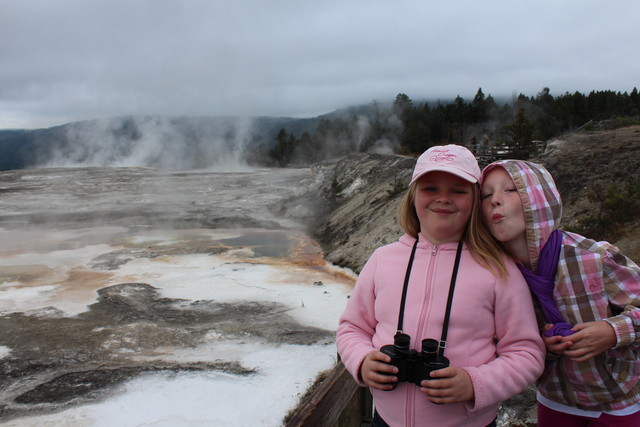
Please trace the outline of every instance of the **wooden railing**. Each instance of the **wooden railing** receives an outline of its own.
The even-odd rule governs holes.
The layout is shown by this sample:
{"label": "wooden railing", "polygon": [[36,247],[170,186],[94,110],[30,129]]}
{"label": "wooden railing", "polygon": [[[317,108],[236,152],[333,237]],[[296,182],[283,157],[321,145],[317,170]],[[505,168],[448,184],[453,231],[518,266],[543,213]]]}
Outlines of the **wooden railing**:
{"label": "wooden railing", "polygon": [[298,407],[295,413],[286,423],[285,427],[346,427],[371,426],[372,416],[372,398],[367,388],[360,387],[354,380],[342,363],[338,362],[327,376],[320,384]]}

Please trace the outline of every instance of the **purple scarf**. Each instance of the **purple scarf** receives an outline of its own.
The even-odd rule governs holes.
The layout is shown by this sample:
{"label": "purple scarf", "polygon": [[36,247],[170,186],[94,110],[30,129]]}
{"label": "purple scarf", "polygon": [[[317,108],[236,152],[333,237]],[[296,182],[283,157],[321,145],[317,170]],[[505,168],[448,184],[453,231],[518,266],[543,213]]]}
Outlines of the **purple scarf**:
{"label": "purple scarf", "polygon": [[547,322],[554,325],[552,329],[544,332],[544,335],[549,337],[557,335],[566,336],[576,333],[571,330],[572,326],[564,320],[555,303],[553,296],[554,285],[562,239],[562,233],[557,228],[551,234],[545,245],[541,250],[536,273],[534,273],[521,264],[517,264],[524,277],[527,282],[530,289],[538,299]]}

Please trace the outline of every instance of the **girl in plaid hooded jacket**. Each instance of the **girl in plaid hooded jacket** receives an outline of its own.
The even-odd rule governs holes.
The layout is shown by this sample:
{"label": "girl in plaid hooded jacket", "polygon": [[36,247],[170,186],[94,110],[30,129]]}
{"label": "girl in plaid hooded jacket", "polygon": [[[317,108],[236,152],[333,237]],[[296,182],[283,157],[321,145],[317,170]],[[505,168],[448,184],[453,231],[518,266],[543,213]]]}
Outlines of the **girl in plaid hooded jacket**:
{"label": "girl in plaid hooded jacket", "polygon": [[640,426],[640,416],[640,267],[608,242],[597,242],[577,234],[559,230],[562,211],[561,199],[552,176],[542,165],[520,160],[503,160],[491,164],[483,170],[481,196],[483,219],[496,239],[500,241],[516,260],[535,298],[539,321],[548,352],[544,372],[538,383],[538,426]]}

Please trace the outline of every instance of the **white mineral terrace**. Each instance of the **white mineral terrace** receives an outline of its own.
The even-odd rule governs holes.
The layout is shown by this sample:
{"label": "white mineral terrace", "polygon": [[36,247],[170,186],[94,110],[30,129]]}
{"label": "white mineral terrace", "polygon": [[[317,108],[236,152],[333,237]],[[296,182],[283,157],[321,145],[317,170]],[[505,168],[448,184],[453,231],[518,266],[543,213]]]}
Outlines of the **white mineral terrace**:
{"label": "white mineral terrace", "polygon": [[[322,371],[330,369],[336,362],[335,329],[354,281],[354,273],[325,263],[319,246],[297,227],[295,219],[275,214],[267,206],[294,194],[307,176],[306,170],[254,171],[233,174],[199,173],[169,174],[138,168],[12,170],[0,174],[0,320],[5,333],[0,332],[0,362],[13,377],[6,377],[0,390],[0,425],[11,426],[278,426]],[[83,393],[57,402],[57,388],[45,398],[33,392],[35,383],[49,385],[56,375],[71,373],[80,389],[85,385],[76,375],[86,372],[105,372],[104,366],[135,374],[93,390],[88,399]],[[118,289],[114,300],[101,300],[106,288]],[[223,312],[219,327],[211,318]],[[223,227],[238,218],[237,228]],[[18,398],[29,395],[28,404]],[[56,341],[58,335],[70,343]]]}
{"label": "white mineral terrace", "polygon": [[[0,313],[18,312],[45,313],[53,308],[71,316],[76,316],[97,300],[97,289],[120,283],[141,282],[156,287],[162,297],[191,301],[206,300],[231,303],[250,301],[284,304],[288,314],[301,324],[333,331],[346,302],[353,278],[350,272],[325,264],[313,242],[293,231],[290,236],[298,241],[297,256],[289,260],[257,257],[249,247],[240,247],[219,255],[193,254],[135,258],[114,270],[96,270],[88,264],[102,255],[125,249],[191,247],[240,236],[247,230],[187,230],[126,235],[127,230],[114,227],[52,232],[15,232],[0,229]],[[63,425],[68,426],[188,426],[203,425],[230,426],[281,425],[283,418],[312,383],[319,372],[331,368],[336,361],[336,349],[332,340],[311,345],[277,344],[251,338],[231,340],[212,332],[204,342],[194,347],[164,349],[163,353],[139,358],[159,358],[174,362],[237,360],[243,367],[257,370],[257,375],[240,376],[222,372],[144,374],[118,387],[112,396],[101,402],[70,407],[60,412],[43,415],[22,417],[2,424],[9,426]],[[13,349],[1,346],[0,357],[7,357]],[[120,352],[133,351],[121,347]]]}

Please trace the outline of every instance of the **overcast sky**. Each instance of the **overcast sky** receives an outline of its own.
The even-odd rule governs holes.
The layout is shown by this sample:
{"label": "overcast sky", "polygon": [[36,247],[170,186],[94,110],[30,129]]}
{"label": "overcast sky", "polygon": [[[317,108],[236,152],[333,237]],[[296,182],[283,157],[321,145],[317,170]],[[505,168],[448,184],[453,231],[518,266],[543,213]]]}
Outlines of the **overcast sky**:
{"label": "overcast sky", "polygon": [[46,127],[79,120],[131,114],[314,116],[352,105],[391,101],[401,92],[416,100],[461,96],[470,102],[478,89],[497,97],[521,93],[533,97],[544,87],[549,87],[552,95],[597,90],[629,91],[640,85],[640,56],[638,52],[640,4],[637,0],[596,1],[592,0],[485,1],[467,0],[93,0],[0,0],[0,129]]}

